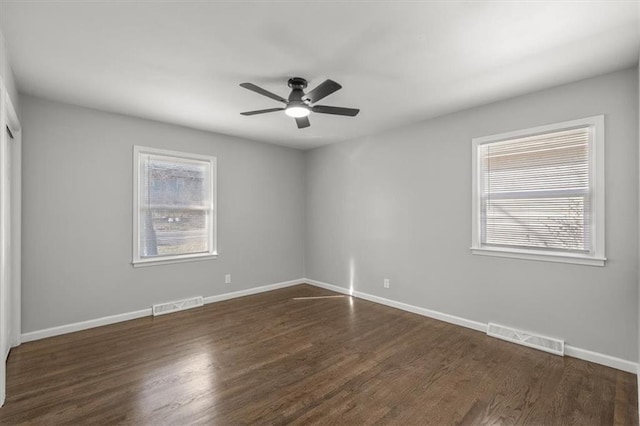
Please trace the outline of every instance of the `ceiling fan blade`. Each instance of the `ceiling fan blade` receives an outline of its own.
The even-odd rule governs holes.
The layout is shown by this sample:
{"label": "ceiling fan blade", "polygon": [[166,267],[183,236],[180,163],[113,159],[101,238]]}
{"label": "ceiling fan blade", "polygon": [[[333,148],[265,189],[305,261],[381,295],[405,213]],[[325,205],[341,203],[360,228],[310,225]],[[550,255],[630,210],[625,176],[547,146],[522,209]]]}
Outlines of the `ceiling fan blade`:
{"label": "ceiling fan blade", "polygon": [[284,107],[280,108],[274,108],[259,110],[250,111],[246,112],[242,112],[241,115],[249,116],[252,115],[260,114],[278,111],[281,111],[285,109]]}
{"label": "ceiling fan blade", "polygon": [[306,117],[299,117],[295,118],[298,128],[305,128],[310,126],[310,122],[308,117],[304,116]]}
{"label": "ceiling fan blade", "polygon": [[320,105],[316,105],[312,107],[312,111],[318,113],[330,114],[348,116],[355,116],[359,113],[360,109],[347,108],[330,106]]}
{"label": "ceiling fan blade", "polygon": [[342,86],[333,80],[327,79],[322,83],[312,90],[305,95],[304,98],[309,99],[311,103],[317,102],[318,101],[342,88]]}
{"label": "ceiling fan blade", "polygon": [[251,83],[241,83],[240,86],[244,88],[252,91],[262,95],[273,99],[287,104],[287,100],[277,95],[262,88]]}

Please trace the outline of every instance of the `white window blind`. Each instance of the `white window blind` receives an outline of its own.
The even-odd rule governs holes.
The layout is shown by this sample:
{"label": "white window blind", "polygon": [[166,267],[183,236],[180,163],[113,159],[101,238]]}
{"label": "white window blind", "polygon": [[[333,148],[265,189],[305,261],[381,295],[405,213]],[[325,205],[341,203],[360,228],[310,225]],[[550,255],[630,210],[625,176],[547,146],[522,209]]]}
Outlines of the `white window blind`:
{"label": "white window blind", "polygon": [[482,244],[495,245],[586,252],[590,249],[590,225],[589,128],[577,129],[483,145],[480,149],[481,163],[481,188]]}
{"label": "white window blind", "polygon": [[604,194],[596,192],[604,190],[602,170],[594,169],[602,166],[602,162],[595,159],[596,153],[603,150],[594,149],[597,139],[603,139],[603,117],[596,117],[482,138],[474,139],[474,235],[472,249],[484,249],[497,251],[499,255],[512,251],[518,253],[533,253],[566,256],[570,259],[585,257],[603,259]]}
{"label": "white window blind", "polygon": [[136,191],[135,223],[136,233],[134,263],[157,260],[190,258],[215,254],[214,225],[214,188],[215,158],[136,147],[136,170],[137,174]]}

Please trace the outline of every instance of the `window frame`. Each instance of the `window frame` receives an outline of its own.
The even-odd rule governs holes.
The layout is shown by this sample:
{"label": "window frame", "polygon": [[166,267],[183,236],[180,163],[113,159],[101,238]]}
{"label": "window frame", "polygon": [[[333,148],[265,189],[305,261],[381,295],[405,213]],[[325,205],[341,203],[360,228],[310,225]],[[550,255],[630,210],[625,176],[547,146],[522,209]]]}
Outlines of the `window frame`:
{"label": "window frame", "polygon": [[[217,248],[217,157],[208,155],[182,152],[135,145],[133,149],[133,254],[132,266],[137,267],[216,259],[218,255]],[[194,160],[208,162],[211,170],[210,176],[211,202],[208,224],[209,251],[204,252],[185,254],[159,256],[151,258],[141,258],[140,253],[140,179],[139,175],[142,155],[146,154],[178,159]]]}
{"label": "window frame", "polygon": [[[598,266],[604,266],[606,261],[605,252],[605,190],[604,179],[605,173],[604,166],[605,142],[604,115],[598,115],[589,117],[475,138],[472,139],[472,236],[471,253],[475,255],[481,255],[564,263]],[[579,128],[590,128],[591,132],[589,144],[589,168],[591,211],[590,229],[592,237],[591,245],[589,253],[569,253],[539,249],[500,247],[483,245],[481,237],[482,227],[480,186],[481,182],[481,173],[479,149],[483,145],[515,139],[569,130]]]}

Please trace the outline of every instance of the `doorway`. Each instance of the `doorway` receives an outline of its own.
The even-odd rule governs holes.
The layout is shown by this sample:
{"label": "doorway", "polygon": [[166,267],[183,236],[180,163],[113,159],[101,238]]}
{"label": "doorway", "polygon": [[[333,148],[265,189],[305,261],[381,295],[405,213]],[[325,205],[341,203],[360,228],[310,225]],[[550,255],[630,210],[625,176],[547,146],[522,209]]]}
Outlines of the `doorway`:
{"label": "doorway", "polygon": [[7,92],[4,82],[0,79],[0,357],[0,405],[4,404],[6,393],[6,361],[11,347],[20,345],[21,321],[21,201],[21,129],[15,108]]}

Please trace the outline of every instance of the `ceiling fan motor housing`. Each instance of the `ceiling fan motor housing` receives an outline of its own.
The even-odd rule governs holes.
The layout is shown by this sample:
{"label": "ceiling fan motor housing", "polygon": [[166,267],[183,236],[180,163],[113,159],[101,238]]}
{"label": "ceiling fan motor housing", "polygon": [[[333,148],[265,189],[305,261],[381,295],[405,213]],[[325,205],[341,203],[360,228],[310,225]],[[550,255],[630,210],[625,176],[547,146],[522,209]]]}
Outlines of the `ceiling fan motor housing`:
{"label": "ceiling fan motor housing", "polygon": [[288,80],[288,85],[292,90],[288,98],[290,106],[296,106],[297,103],[299,106],[303,104],[303,100],[302,98],[305,94],[303,90],[307,87],[307,81],[304,79],[299,77],[295,77]]}
{"label": "ceiling fan motor housing", "polygon": [[307,83],[306,79],[298,77],[293,77],[288,80],[288,86],[292,88],[293,89],[302,89],[306,88],[308,83]]}

